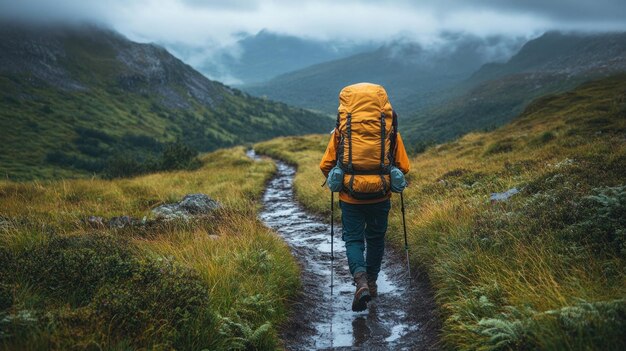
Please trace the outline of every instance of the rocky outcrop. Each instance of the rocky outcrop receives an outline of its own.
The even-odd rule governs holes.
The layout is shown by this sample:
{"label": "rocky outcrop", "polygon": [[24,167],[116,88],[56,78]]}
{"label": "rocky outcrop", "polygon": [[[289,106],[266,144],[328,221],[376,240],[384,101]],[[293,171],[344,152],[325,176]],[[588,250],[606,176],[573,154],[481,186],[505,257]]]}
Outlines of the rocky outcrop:
{"label": "rocky outcrop", "polygon": [[60,39],[61,33],[48,30],[39,33],[34,29],[26,29],[22,26],[3,24],[0,28],[0,74],[17,75],[26,75],[31,77],[31,83],[36,84],[32,78],[38,79],[66,91],[86,90],[85,86],[72,77],[68,71],[62,64],[67,58],[67,54]]}
{"label": "rocky outcrop", "polygon": [[[176,220],[180,220],[187,221],[199,217],[206,216],[222,206],[219,203],[207,195],[198,193],[185,195],[180,202],[164,204],[152,209],[153,219],[147,219],[147,217],[140,219],[125,215],[113,217],[108,219],[98,216],[90,216],[84,219],[84,223],[94,228],[103,229],[107,228],[112,229],[121,229],[129,227],[134,227]],[[0,224],[2,224],[2,219],[0,216]]]}
{"label": "rocky outcrop", "polygon": [[157,220],[164,220],[166,221],[178,219],[188,220],[194,216],[198,216],[205,215],[219,208],[220,207],[219,203],[204,194],[188,194],[180,202],[176,203],[165,204],[157,207],[151,211]]}
{"label": "rocky outcrop", "polygon": [[[159,103],[168,108],[188,110],[192,108],[194,100],[209,108],[214,108],[224,100],[223,94],[233,95],[232,90],[219,83],[210,80],[171,54],[166,49],[154,44],[134,43],[118,33],[95,25],[31,25],[14,22],[0,24],[0,74],[30,76],[61,90],[70,91],[88,90],[94,86],[93,82],[75,74],[77,68],[87,64],[79,58],[86,54],[96,57],[107,65],[108,69],[114,72],[109,78],[114,78],[122,89],[143,94],[157,94]],[[102,72],[89,72],[96,76]]]}

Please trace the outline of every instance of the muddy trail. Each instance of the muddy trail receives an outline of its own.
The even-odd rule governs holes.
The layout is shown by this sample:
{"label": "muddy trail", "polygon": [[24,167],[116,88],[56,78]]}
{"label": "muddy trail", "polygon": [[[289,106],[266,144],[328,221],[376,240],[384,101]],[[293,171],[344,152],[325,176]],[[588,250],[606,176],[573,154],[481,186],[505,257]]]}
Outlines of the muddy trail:
{"label": "muddy trail", "polygon": [[[380,294],[368,304],[368,310],[356,313],[350,310],[355,287],[349,272],[339,225],[335,225],[334,251],[335,257],[331,273],[331,252],[330,225],[320,218],[307,212],[294,198],[293,183],[296,168],[276,160],[278,174],[269,182],[263,197],[263,209],[258,216],[266,225],[276,230],[289,245],[302,267],[303,293],[293,305],[293,315],[280,333],[288,350],[307,350],[318,349],[327,350],[436,350],[438,324],[434,312],[434,304],[430,288],[415,275],[410,286],[403,257],[387,248],[378,281]],[[259,158],[252,150],[247,154],[254,159]]]}

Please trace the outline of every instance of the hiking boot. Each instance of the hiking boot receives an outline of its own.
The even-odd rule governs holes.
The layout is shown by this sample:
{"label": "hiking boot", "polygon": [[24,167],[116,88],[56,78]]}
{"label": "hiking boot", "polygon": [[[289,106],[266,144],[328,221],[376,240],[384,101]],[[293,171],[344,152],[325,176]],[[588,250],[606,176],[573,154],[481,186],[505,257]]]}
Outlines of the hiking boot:
{"label": "hiking boot", "polygon": [[368,287],[369,289],[369,293],[371,297],[377,297],[378,295],[378,290],[377,292],[378,287],[376,281],[377,280],[373,278],[368,275],[367,280]]}
{"label": "hiking boot", "polygon": [[355,275],[354,279],[356,286],[356,291],[354,297],[352,306],[352,310],[356,312],[363,311],[367,309],[367,304],[371,299],[367,280],[367,276],[365,272],[359,272]]}

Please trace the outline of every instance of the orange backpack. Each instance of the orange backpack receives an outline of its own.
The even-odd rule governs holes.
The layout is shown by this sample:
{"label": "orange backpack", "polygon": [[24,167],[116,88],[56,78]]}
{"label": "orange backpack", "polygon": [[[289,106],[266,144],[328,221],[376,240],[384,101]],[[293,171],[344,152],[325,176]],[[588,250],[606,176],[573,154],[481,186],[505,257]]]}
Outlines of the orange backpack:
{"label": "orange backpack", "polygon": [[340,134],[340,141],[337,150],[337,166],[343,170],[343,190],[355,199],[366,200],[384,197],[390,192],[390,170],[394,163],[394,155],[397,127],[397,117],[392,108],[385,90],[382,86],[369,83],[360,83],[344,87],[340,93],[336,129]]}

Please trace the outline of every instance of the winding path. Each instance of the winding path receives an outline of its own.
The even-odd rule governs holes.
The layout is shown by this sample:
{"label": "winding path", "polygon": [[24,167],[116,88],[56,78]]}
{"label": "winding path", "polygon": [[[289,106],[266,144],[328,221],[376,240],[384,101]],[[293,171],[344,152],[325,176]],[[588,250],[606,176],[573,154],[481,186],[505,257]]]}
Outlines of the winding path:
{"label": "winding path", "polygon": [[[294,314],[281,334],[288,350],[332,349],[337,350],[433,350],[436,340],[436,320],[433,316],[434,307],[429,289],[418,282],[410,289],[403,262],[391,252],[386,253],[379,279],[379,297],[370,301],[368,310],[359,313],[351,312],[351,304],[354,290],[341,237],[341,227],[335,229],[335,256],[333,274],[333,285],[331,289],[330,226],[318,217],[309,213],[294,199],[293,186],[295,168],[276,160],[277,174],[269,183],[263,197],[263,209],[258,216],[266,225],[276,230],[289,245],[302,267],[303,292],[294,306]],[[251,150],[247,154],[254,159],[260,158]]]}

